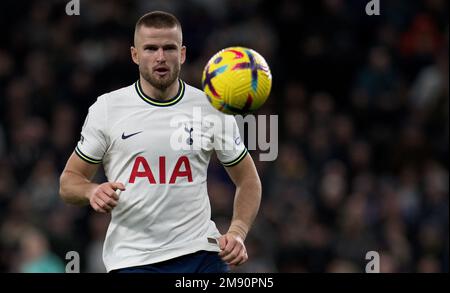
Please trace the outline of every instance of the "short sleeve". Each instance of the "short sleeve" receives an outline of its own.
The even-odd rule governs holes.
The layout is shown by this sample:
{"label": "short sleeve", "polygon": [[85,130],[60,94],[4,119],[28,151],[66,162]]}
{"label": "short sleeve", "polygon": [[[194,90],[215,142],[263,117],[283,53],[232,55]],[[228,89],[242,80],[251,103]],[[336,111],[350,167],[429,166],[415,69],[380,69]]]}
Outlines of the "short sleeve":
{"label": "short sleeve", "polygon": [[215,128],[214,137],[214,148],[218,158],[223,165],[227,167],[233,166],[237,164],[244,159],[248,152],[241,138],[238,126],[234,117],[230,115],[223,115],[222,123],[218,123]]}
{"label": "short sleeve", "polygon": [[101,163],[108,145],[106,131],[106,107],[104,99],[105,98],[99,97],[95,103],[90,107],[81,131],[81,136],[75,149],[76,154],[82,159],[88,163],[97,164]]}

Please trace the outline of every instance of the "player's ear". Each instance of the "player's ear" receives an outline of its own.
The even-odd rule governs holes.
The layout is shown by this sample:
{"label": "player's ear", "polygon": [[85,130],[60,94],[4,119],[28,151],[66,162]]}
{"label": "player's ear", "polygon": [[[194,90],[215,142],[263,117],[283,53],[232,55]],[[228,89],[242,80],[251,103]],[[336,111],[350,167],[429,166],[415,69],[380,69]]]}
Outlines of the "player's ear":
{"label": "player's ear", "polygon": [[131,46],[130,48],[131,54],[132,59],[135,64],[139,65],[138,51],[137,50],[135,47]]}
{"label": "player's ear", "polygon": [[181,64],[183,64],[185,62],[186,58],[186,46],[182,46],[181,49]]}

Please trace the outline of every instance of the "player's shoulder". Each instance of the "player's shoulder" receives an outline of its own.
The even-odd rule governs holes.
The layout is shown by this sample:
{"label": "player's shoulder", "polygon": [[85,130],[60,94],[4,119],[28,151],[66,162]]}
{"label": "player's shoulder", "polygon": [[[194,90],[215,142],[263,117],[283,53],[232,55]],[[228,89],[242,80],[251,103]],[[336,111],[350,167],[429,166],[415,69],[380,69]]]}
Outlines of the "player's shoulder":
{"label": "player's shoulder", "polygon": [[201,101],[206,100],[205,95],[205,93],[201,90],[183,81],[185,86],[185,95],[195,99],[196,100]]}
{"label": "player's shoulder", "polygon": [[193,106],[201,107],[203,111],[206,111],[206,114],[222,114],[214,108],[209,102],[205,93],[201,90],[194,86],[185,83],[185,94],[187,98],[187,99],[192,105]]}
{"label": "player's shoulder", "polygon": [[107,92],[104,93],[99,96],[98,96],[96,100],[92,106],[97,107],[106,107],[109,105],[113,105],[119,103],[124,100],[129,100],[129,96],[133,94],[135,86],[136,85],[132,84],[118,89]]}
{"label": "player's shoulder", "polygon": [[132,84],[106,93],[105,93],[99,97],[99,98],[107,100],[108,102],[112,102],[126,98],[135,93],[135,83]]}

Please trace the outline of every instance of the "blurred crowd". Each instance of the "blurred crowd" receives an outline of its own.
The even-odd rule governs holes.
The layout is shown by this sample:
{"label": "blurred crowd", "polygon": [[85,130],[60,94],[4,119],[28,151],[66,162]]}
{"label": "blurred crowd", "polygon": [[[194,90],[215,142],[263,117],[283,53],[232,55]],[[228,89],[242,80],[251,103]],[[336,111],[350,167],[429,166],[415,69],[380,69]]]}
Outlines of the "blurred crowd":
{"label": "blurred crowd", "polygon": [[[60,174],[77,141],[88,108],[100,94],[131,84],[138,78],[138,69],[131,61],[129,52],[136,20],[146,12],[157,9],[174,13],[182,22],[188,62],[182,67],[182,77],[187,83],[199,87],[203,66],[214,52],[229,45],[241,45],[253,48],[265,57],[272,69],[273,89],[267,104],[256,114],[279,114],[279,153],[276,162],[258,161],[258,151],[252,151],[263,185],[263,197],[260,212],[246,241],[249,257],[249,262],[238,268],[237,272],[365,272],[367,251],[376,251],[381,256],[381,272],[448,272],[449,246],[449,173],[448,2],[444,0],[381,0],[381,16],[366,16],[365,11],[366,0],[281,1],[259,0],[191,0],[81,1],[80,16],[66,16],[64,0],[34,1],[17,1],[5,0],[0,9],[2,36],[0,43],[0,272],[64,272],[67,252],[76,251],[81,255],[81,272],[105,272],[100,253],[110,216],[63,203],[58,194]],[[213,217],[222,233],[226,231],[231,216],[234,188],[223,169],[214,157],[209,169],[208,182]],[[101,171],[95,180],[106,180]]]}

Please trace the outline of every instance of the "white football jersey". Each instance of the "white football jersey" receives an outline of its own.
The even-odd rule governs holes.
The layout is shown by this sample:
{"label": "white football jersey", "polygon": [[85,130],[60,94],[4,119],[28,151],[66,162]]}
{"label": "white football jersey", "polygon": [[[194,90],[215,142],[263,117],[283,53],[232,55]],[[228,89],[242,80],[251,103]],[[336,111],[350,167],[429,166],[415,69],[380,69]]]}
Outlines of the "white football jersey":
{"label": "white football jersey", "polygon": [[231,166],[240,162],[247,155],[247,150],[241,140],[236,122],[233,116],[222,114],[210,105],[203,92],[179,80],[179,91],[174,98],[164,101],[155,100],[145,94],[138,81],[132,85],[100,96],[90,108],[81,132],[81,138],[76,147],[75,152],[81,159],[94,164],[102,163],[109,182],[120,182],[125,185],[126,191],[116,191],[119,196],[118,204],[113,210],[103,249],[103,258],[107,271],[128,267],[149,264],[159,262],[201,250],[220,251],[216,240],[220,234],[211,218],[211,210],[207,189],[207,169],[212,151],[216,152],[218,158],[224,166]]}

